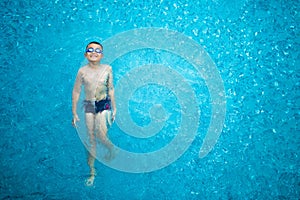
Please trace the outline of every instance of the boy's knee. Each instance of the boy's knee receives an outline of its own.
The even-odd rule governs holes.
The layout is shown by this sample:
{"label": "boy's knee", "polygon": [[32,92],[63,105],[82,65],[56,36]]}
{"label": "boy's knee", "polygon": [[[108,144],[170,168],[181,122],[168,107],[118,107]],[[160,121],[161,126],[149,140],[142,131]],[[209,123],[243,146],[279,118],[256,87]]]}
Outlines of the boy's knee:
{"label": "boy's knee", "polygon": [[94,131],[92,128],[87,128],[88,133],[91,135],[95,132]]}
{"label": "boy's knee", "polygon": [[101,134],[100,133],[100,138],[103,142],[104,141],[107,139],[105,135]]}
{"label": "boy's knee", "polygon": [[106,142],[107,140],[107,136],[104,134],[101,133],[100,132],[99,137],[102,142]]}

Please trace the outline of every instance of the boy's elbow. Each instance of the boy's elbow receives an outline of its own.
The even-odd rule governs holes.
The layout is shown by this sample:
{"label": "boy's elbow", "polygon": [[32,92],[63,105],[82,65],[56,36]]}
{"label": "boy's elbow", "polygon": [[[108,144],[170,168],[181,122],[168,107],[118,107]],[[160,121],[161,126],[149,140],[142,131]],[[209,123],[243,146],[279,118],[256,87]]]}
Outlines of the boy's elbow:
{"label": "boy's elbow", "polygon": [[110,89],[109,91],[109,95],[112,96],[114,95],[114,89]]}
{"label": "boy's elbow", "polygon": [[79,92],[75,90],[73,90],[72,95],[72,99],[74,100],[78,99],[80,92]]}

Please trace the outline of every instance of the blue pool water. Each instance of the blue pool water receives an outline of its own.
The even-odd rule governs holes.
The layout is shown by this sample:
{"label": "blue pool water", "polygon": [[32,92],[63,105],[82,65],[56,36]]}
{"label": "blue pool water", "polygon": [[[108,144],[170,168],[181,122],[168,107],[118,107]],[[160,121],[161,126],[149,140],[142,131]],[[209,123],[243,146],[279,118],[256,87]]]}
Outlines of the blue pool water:
{"label": "blue pool water", "polygon": [[[298,199],[300,195],[300,168],[299,153],[300,147],[299,124],[299,70],[300,62],[299,1],[275,0],[270,1],[256,0],[204,0],[194,1],[176,0],[144,1],[106,0],[77,1],[61,0],[17,1],[1,0],[1,68],[0,141],[1,154],[0,169],[0,199],[7,199],[192,199]],[[126,31],[143,28],[158,28],[177,32],[194,41],[207,52],[215,64],[223,83],[226,102],[226,114],[222,131],[213,149],[204,158],[199,158],[199,151],[213,119],[212,96],[204,77],[199,76],[192,64],[187,59],[175,54],[181,50],[176,48],[171,52],[151,47],[128,52],[110,63],[114,69],[115,85],[130,71],[144,65],[162,64],[170,70],[176,70],[190,86],[197,102],[196,107],[200,114],[195,137],[184,153],[175,161],[159,169],[148,172],[132,173],[116,169],[97,161],[96,166],[98,173],[93,187],[86,187],[84,183],[89,171],[86,162],[86,151],[79,137],[71,125],[71,94],[74,80],[78,69],[84,62],[83,52],[87,42],[96,39],[102,42]],[[178,125],[182,122],[179,98],[171,89],[152,83],[139,88],[126,103],[130,105],[128,112],[134,122],[139,126],[146,126],[152,121],[148,110],[155,104],[160,104],[169,118],[157,135],[149,138],[138,138],[128,135],[115,122],[109,134],[115,145],[128,151],[141,153],[158,150],[171,142],[178,132]],[[113,47],[104,47],[104,53],[119,52],[121,47],[117,45]],[[136,39],[132,39],[125,42],[132,44]],[[102,62],[108,62],[108,56]],[[150,34],[149,39],[156,36]]]}

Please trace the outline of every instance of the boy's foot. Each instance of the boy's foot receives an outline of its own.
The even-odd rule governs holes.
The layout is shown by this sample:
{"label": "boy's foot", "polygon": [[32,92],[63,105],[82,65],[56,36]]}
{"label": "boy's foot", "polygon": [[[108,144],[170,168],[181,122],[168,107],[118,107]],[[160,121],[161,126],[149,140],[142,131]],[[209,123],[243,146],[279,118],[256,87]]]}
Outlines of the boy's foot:
{"label": "boy's foot", "polygon": [[90,176],[86,181],[86,186],[92,186],[93,185],[96,174],[96,172],[95,168],[92,168],[90,172],[91,175]]}
{"label": "boy's foot", "polygon": [[85,181],[86,186],[90,186],[88,187],[93,186],[95,177],[96,176],[92,175],[86,180],[86,183]]}

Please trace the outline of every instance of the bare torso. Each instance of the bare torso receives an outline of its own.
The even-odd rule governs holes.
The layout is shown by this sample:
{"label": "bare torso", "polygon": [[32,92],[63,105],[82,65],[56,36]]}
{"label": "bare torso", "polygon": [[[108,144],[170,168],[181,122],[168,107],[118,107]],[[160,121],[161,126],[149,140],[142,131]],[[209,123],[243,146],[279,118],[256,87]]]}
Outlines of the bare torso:
{"label": "bare torso", "polygon": [[93,101],[97,100],[98,101],[106,98],[108,94],[108,90],[113,87],[112,82],[112,70],[110,66],[101,64],[99,67],[95,68],[88,65],[85,66],[80,69],[77,75],[75,85],[75,89],[80,92],[80,88],[82,84],[84,87],[85,99]]}

